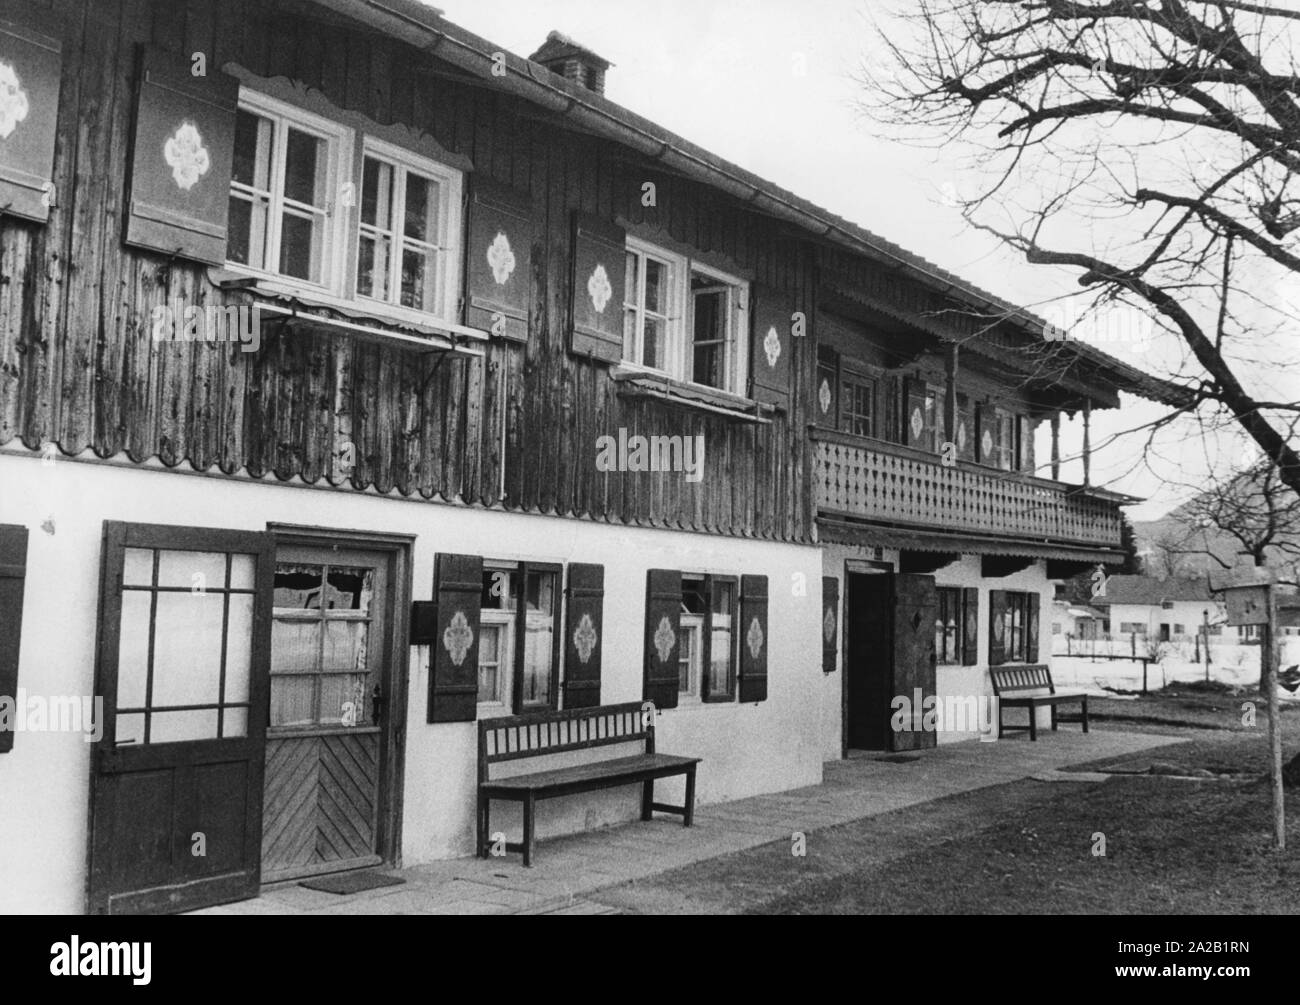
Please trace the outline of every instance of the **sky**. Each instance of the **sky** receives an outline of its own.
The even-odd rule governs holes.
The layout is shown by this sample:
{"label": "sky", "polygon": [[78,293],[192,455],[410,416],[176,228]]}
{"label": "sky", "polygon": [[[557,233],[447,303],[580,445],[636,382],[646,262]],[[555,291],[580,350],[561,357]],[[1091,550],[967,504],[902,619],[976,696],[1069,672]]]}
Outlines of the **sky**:
{"label": "sky", "polygon": [[[965,195],[972,181],[961,154],[950,149],[920,147],[876,127],[856,106],[863,96],[860,69],[888,66],[873,24],[889,24],[887,8],[878,0],[664,0],[651,4],[607,0],[441,0],[436,5],[452,21],[521,56],[531,55],[555,28],[612,61],[605,92],[614,101],[725,158],[948,269],[977,286],[1046,315],[1052,299],[1076,288],[1071,273],[1028,264],[992,237],[969,228],[952,202],[953,192]],[[1126,396],[1120,409],[1094,413],[1092,482],[1148,500],[1128,510],[1132,519],[1154,519],[1188,498],[1209,469],[1243,448],[1223,438],[1208,443],[1192,439],[1195,430],[1187,423],[1162,435],[1149,462],[1141,462],[1146,433],[1125,434],[1162,415],[1163,408]],[[1186,356],[1180,342],[1157,334],[1133,351],[1121,343],[1102,349],[1153,373]],[[1077,422],[1063,431],[1062,455],[1076,457],[1082,433]],[[1081,466],[1075,461],[1063,465],[1062,480],[1082,482]],[[1045,423],[1040,431],[1037,457],[1047,457]]]}

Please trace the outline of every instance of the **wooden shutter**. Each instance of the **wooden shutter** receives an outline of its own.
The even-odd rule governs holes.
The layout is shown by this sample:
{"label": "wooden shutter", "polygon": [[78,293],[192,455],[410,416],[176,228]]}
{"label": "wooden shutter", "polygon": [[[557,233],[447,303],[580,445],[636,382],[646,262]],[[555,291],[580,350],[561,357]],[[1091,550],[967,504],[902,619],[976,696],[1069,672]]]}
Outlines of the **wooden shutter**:
{"label": "wooden shutter", "polygon": [[792,319],[795,304],[791,296],[771,288],[755,285],[752,290],[751,305],[752,316],[750,366],[751,397],[755,400],[784,409],[789,408],[790,396],[792,342]]}
{"label": "wooden shutter", "polygon": [[594,707],[600,704],[603,633],[603,565],[574,563],[569,566],[565,640],[565,675],[563,704],[565,709]]}
{"label": "wooden shutter", "polygon": [[644,697],[660,709],[677,707],[679,693],[680,613],[682,598],[681,573],[676,570],[653,569],[648,572],[647,585],[644,687]]}
{"label": "wooden shutter", "polygon": [[1004,616],[1007,608],[1007,595],[1005,591],[994,590],[989,593],[990,620],[989,665],[994,666],[1000,665],[1006,662],[1006,646]]}
{"label": "wooden shutter", "polygon": [[924,381],[916,378],[907,378],[904,382],[903,441],[906,445],[920,449],[930,449],[930,432],[931,422],[927,421],[925,409],[925,402],[927,394],[927,386]]}
{"label": "wooden shutter", "polygon": [[835,577],[823,577],[822,593],[823,597],[822,638],[823,642],[822,653],[822,669],[825,674],[836,672],[838,645],[840,633],[839,594],[839,580]]}
{"label": "wooden shutter", "polygon": [[978,661],[978,604],[979,592],[977,588],[963,588],[962,593],[963,656],[962,664],[968,666],[976,665]]}
{"label": "wooden shutter", "polygon": [[474,175],[473,196],[469,209],[467,285],[469,325],[512,340],[527,341],[532,288],[531,249],[532,244],[531,197],[528,193],[506,187],[486,177]]}
{"label": "wooden shutter", "polygon": [[42,222],[47,221],[51,202],[60,196],[53,188],[54,155],[58,117],[62,61],[61,42],[62,26],[47,13],[6,2],[0,17],[0,63],[8,80],[0,83],[8,97],[0,111],[0,212]]}
{"label": "wooden shutter", "polygon": [[437,558],[434,589],[437,606],[436,640],[432,648],[427,722],[431,723],[475,721],[477,712],[478,666],[482,580],[482,557],[474,555],[439,554]]}
{"label": "wooden shutter", "polygon": [[1040,597],[1039,593],[1029,593],[1027,597],[1026,651],[1025,656],[1026,663],[1034,663],[1038,662],[1039,637]]}
{"label": "wooden shutter", "polygon": [[1033,434],[1033,421],[1027,416],[1017,416],[1017,460],[1018,470],[1027,474],[1033,474],[1035,470]]}
{"label": "wooden shutter", "polygon": [[989,405],[977,405],[976,410],[977,463],[987,466],[997,466],[997,449],[998,433],[995,409]]}
{"label": "wooden shutter", "polygon": [[817,403],[815,410],[815,423],[832,429],[838,427],[839,373],[840,364],[838,352],[828,347],[818,346],[818,359],[814,397]]}
{"label": "wooden shutter", "polygon": [[973,410],[964,396],[959,396],[958,404],[956,437],[955,442],[958,448],[958,458],[965,461],[972,462],[976,460],[977,440]]}
{"label": "wooden shutter", "polygon": [[192,77],[188,64],[149,50],[144,56],[136,107],[135,133],[127,219],[126,243],[210,264],[222,265],[226,257],[227,228],[238,82],[210,66],[206,76]]}
{"label": "wooden shutter", "polygon": [[571,350],[574,354],[616,364],[622,359],[626,270],[626,236],[624,230],[613,223],[581,213],[575,213],[572,300],[572,335]]}
{"label": "wooden shutter", "polygon": [[[24,526],[0,525],[0,701],[6,697],[13,698],[16,703],[28,532]],[[11,729],[2,729],[0,733],[0,753],[9,752],[13,748],[15,732]]]}
{"label": "wooden shutter", "polygon": [[739,702],[761,702],[767,699],[768,655],[770,642],[768,608],[768,578],[762,575],[743,575],[741,580],[740,621],[740,659]]}

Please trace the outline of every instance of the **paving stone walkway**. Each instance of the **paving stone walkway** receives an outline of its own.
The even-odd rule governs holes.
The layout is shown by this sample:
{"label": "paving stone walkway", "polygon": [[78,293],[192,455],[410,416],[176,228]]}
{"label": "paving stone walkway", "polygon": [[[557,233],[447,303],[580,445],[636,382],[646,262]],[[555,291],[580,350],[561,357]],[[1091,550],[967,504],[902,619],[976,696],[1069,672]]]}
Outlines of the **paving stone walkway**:
{"label": "paving stone walkway", "polygon": [[992,743],[961,742],[910,755],[856,754],[846,760],[826,763],[822,785],[696,808],[694,827],[686,829],[675,818],[663,817],[539,842],[533,869],[524,869],[517,854],[500,859],[462,858],[399,870],[406,883],[344,896],[310,890],[293,883],[267,887],[256,899],[195,912],[203,914],[607,914],[618,910],[586,899],[594,892],[726,854],[857,820],[951,795],[1028,778],[1075,783],[1097,781],[1098,775],[1058,771],[1067,766],[1183,742],[1183,737],[1103,730],[1085,734],[1068,729],[1040,736],[1038,743],[1019,736]]}

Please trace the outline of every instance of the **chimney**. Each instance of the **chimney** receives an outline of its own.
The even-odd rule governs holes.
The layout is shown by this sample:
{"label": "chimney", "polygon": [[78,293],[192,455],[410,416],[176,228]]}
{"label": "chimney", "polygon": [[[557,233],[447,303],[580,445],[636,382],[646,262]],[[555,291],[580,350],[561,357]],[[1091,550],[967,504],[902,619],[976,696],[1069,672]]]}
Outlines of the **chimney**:
{"label": "chimney", "polygon": [[543,45],[529,58],[545,67],[549,70],[599,94],[603,94],[605,89],[605,74],[611,63],[575,41],[557,31],[551,31]]}

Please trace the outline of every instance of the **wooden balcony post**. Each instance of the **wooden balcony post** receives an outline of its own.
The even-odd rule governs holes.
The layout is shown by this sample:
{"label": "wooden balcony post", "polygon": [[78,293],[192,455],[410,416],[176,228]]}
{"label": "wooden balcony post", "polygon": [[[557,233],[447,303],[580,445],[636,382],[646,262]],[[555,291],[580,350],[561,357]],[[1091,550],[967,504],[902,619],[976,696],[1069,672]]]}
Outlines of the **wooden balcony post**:
{"label": "wooden balcony post", "polygon": [[1050,422],[1051,436],[1051,478],[1055,481],[1060,481],[1060,446],[1059,442],[1060,430],[1060,412],[1052,413]]}
{"label": "wooden balcony post", "polygon": [[945,441],[956,443],[957,411],[957,396],[958,346],[953,343],[948,354],[946,372],[946,386],[944,414]]}
{"label": "wooden balcony post", "polygon": [[1085,400],[1083,414],[1083,447],[1082,451],[1083,469],[1083,483],[1085,487],[1090,486],[1090,466],[1091,457],[1090,424],[1091,404],[1090,400]]}

